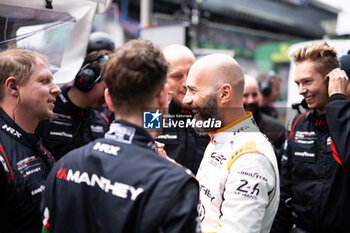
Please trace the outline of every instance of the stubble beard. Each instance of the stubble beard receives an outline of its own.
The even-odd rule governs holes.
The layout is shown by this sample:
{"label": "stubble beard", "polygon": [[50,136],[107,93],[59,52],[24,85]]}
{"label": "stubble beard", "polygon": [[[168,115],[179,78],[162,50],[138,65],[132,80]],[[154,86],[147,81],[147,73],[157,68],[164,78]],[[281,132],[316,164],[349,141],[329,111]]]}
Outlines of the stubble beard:
{"label": "stubble beard", "polygon": [[[204,108],[199,107],[193,108],[199,112],[196,115],[196,120],[199,121],[205,121],[209,119],[220,120],[221,120],[221,116],[219,112],[218,105],[216,100],[215,95],[210,95],[203,104]],[[206,127],[199,127],[198,128],[196,124],[195,125],[194,129],[198,134],[203,135],[207,134],[212,131],[220,128],[214,126],[212,127],[204,128]]]}

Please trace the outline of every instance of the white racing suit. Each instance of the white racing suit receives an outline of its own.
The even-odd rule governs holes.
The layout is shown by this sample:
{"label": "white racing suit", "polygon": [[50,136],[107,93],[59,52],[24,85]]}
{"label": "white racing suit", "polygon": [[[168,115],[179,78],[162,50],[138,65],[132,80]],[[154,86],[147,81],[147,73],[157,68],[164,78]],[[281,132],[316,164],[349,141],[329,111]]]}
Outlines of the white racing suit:
{"label": "white racing suit", "polygon": [[209,133],[211,140],[206,150],[197,175],[197,178],[200,184],[200,202],[199,209],[203,232],[251,233],[258,232],[269,232],[278,208],[279,200],[279,176],[276,158],[275,154],[271,145],[263,134],[259,132],[251,113],[247,113],[245,117],[232,123],[224,128]]}

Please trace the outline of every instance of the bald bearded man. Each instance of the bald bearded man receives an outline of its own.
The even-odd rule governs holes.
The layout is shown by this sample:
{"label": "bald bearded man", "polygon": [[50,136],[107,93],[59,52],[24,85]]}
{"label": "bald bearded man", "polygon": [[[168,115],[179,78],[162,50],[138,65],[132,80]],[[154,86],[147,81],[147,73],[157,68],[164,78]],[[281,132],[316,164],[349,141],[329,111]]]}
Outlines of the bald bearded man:
{"label": "bald bearded man", "polygon": [[[188,73],[190,68],[195,61],[195,57],[192,51],[184,45],[173,44],[163,48],[162,51],[166,60],[169,65],[169,70],[167,76],[167,81],[172,100],[169,105],[169,117],[166,121],[179,122],[181,121],[186,122],[193,120],[193,113],[188,108],[184,106],[182,102],[186,92],[186,82]],[[178,124],[167,127],[163,126],[162,134],[155,139],[165,145],[164,150],[166,151],[168,156],[173,159],[178,163],[190,169],[195,174],[196,174],[206,147],[210,140],[208,135],[200,135],[195,132],[193,128],[189,125],[182,127]]]}
{"label": "bald bearded man", "polygon": [[189,75],[186,83],[187,91],[183,102],[194,111],[197,121],[215,118],[221,120],[222,128],[218,129],[212,128],[194,128],[200,132],[209,132],[211,140],[206,150],[197,175],[200,186],[200,215],[203,232],[269,232],[278,207],[279,199],[279,180],[277,162],[273,149],[271,145],[257,127],[251,113],[246,113],[243,107],[242,99],[244,84],[244,75],[238,63],[231,56],[220,54],[213,54],[204,57],[195,62],[189,71]]}

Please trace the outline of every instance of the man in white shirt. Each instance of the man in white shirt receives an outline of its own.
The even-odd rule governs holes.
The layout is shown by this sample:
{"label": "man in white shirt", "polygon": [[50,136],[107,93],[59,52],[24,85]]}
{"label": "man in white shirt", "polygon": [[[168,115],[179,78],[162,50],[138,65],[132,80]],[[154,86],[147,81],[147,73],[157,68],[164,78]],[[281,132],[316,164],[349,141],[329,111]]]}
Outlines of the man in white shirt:
{"label": "man in white shirt", "polygon": [[202,58],[195,62],[191,68],[186,83],[187,91],[183,102],[193,110],[197,121],[215,121],[220,120],[222,128],[218,129],[214,127],[194,127],[199,132],[208,133],[212,139],[206,150],[197,175],[200,186],[200,215],[203,232],[269,232],[278,207],[279,199],[279,180],[277,162],[273,149],[271,145],[257,127],[251,113],[244,110],[242,100],[244,84],[244,75],[238,63],[231,56],[220,54],[213,54]]}

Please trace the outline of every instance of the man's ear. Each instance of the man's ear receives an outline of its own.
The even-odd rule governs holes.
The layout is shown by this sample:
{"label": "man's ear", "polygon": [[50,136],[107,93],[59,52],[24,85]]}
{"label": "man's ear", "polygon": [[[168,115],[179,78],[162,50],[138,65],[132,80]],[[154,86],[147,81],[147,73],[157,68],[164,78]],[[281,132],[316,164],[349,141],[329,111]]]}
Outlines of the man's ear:
{"label": "man's ear", "polygon": [[158,101],[160,109],[161,108],[168,108],[168,84],[164,84],[162,88],[158,97]]}
{"label": "man's ear", "polygon": [[12,95],[16,97],[20,95],[19,94],[18,88],[16,84],[16,78],[11,76],[12,77],[7,78],[5,82],[5,90]]}
{"label": "man's ear", "polygon": [[114,112],[114,106],[113,106],[111,98],[109,92],[108,88],[106,88],[104,92],[105,101],[109,109]]}
{"label": "man's ear", "polygon": [[231,100],[232,96],[232,90],[233,90],[230,84],[223,84],[219,89],[218,94],[218,98],[219,102],[224,103],[222,104],[229,102]]}

